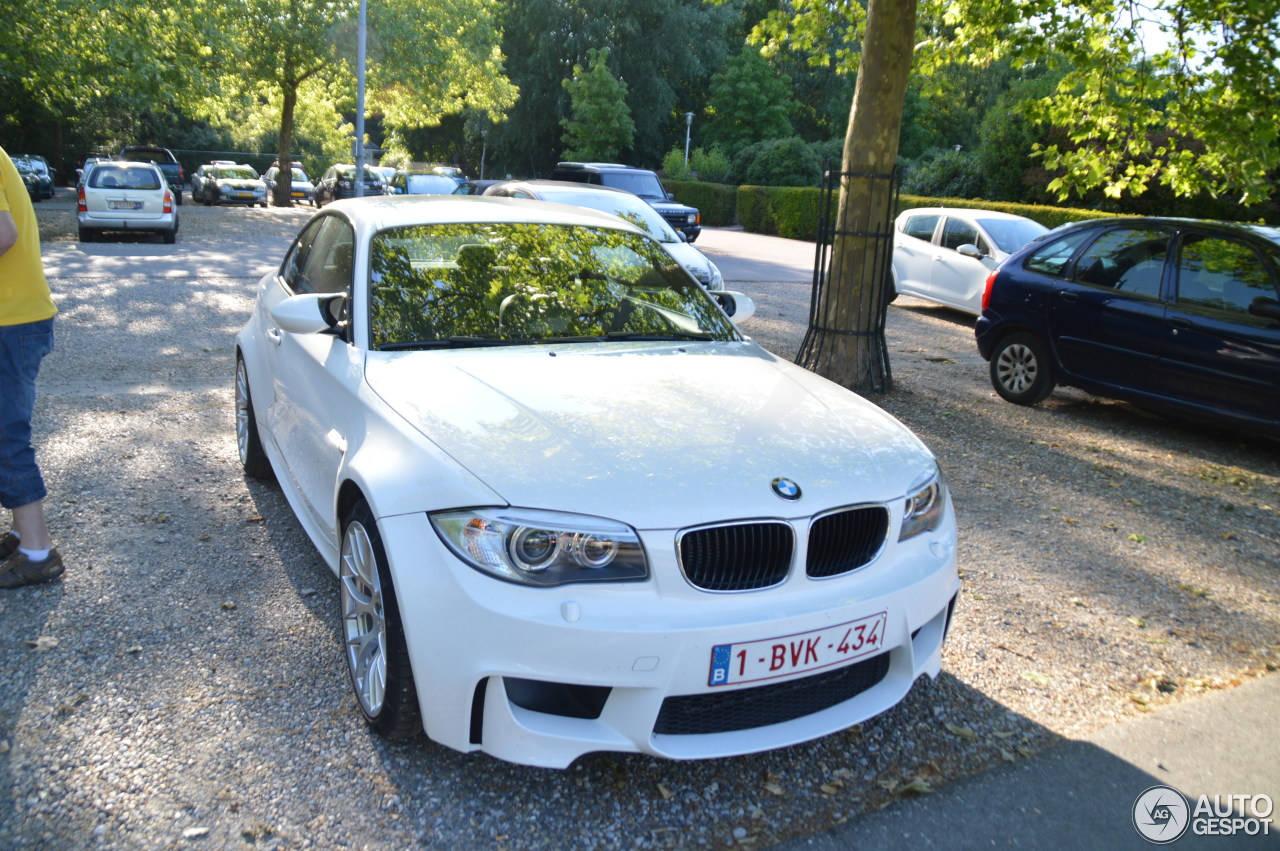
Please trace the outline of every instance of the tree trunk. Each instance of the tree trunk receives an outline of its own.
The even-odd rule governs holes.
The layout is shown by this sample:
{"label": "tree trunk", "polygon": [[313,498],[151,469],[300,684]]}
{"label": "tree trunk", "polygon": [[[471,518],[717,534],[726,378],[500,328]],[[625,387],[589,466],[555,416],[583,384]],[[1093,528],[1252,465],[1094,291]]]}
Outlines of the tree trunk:
{"label": "tree trunk", "polygon": [[891,176],[896,163],[903,106],[913,55],[917,0],[869,0],[864,42],[843,154],[841,184],[827,286],[815,288],[809,331],[796,362],[842,385],[859,392],[882,392],[889,389],[887,351],[883,332],[892,253],[893,183]]}
{"label": "tree trunk", "polygon": [[292,141],[298,85],[294,84],[282,84],[283,101],[281,112],[278,153],[278,173],[272,203],[277,206],[292,206]]}

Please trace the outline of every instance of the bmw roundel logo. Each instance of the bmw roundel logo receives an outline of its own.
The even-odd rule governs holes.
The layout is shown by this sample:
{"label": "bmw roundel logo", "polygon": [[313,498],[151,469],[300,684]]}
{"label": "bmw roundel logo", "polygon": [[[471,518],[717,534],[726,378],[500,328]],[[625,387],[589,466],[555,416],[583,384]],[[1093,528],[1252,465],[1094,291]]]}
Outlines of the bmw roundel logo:
{"label": "bmw roundel logo", "polygon": [[789,479],[780,477],[773,480],[771,484],[773,491],[780,497],[784,499],[793,501],[799,499],[801,495],[801,488],[797,483]]}

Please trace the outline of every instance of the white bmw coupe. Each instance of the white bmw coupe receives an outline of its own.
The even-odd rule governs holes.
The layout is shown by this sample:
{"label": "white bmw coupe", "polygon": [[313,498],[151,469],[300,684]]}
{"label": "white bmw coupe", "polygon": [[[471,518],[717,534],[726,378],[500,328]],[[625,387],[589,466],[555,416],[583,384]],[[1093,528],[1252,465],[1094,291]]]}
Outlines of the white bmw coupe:
{"label": "white bmw coupe", "polygon": [[236,338],[236,429],[241,460],[250,476],[276,478],[302,526],[339,578],[344,649],[359,706],[375,731],[400,737],[422,729],[439,744],[535,766],[563,767],[590,751],[636,752],[675,758],[723,757],[785,746],[836,732],[896,705],[920,675],[936,676],[958,589],[955,517],[935,458],[911,432],[867,400],[772,355],[740,334],[732,322],[755,309],[745,295],[707,292],[648,235],[614,216],[544,202],[449,196],[359,198],[328,205],[305,226],[276,271],[260,280],[254,314]]}

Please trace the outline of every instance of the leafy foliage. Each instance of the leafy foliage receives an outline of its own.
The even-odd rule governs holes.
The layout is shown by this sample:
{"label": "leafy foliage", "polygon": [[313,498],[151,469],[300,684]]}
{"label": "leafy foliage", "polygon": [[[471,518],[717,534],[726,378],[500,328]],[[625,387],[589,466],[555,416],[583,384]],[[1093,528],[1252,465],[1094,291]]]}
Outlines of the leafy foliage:
{"label": "leafy foliage", "polygon": [[821,164],[812,147],[797,136],[791,138],[764,141],[744,148],[733,161],[733,173],[740,183],[764,186],[815,186],[821,178]]}
{"label": "leafy foliage", "polygon": [[566,146],[562,156],[567,160],[613,161],[619,158],[620,152],[631,145],[635,134],[635,125],[626,102],[627,84],[613,75],[608,66],[609,51],[605,49],[588,50],[589,66],[585,71],[580,65],[574,65],[572,77],[563,81],[564,88],[570,93],[571,116],[560,121],[565,130],[562,140]]}
{"label": "leafy foliage", "polygon": [[765,140],[789,137],[794,133],[789,116],[795,109],[789,79],[779,73],[756,49],[746,48],[729,60],[725,67],[711,77],[710,96],[707,111],[709,120],[703,136],[707,142],[722,149],[731,157],[748,145]]}

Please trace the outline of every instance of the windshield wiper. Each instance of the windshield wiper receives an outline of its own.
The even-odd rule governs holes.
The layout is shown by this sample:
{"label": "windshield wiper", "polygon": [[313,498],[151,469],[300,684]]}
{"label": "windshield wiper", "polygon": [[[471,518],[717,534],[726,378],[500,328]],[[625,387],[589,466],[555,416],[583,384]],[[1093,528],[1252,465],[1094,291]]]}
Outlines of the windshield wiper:
{"label": "windshield wiper", "polygon": [[673,331],[667,332],[633,332],[611,331],[606,334],[607,339],[614,341],[679,341],[683,340],[710,341],[716,338],[710,333]]}
{"label": "windshield wiper", "polygon": [[454,336],[445,339],[412,341],[398,341],[381,344],[378,348],[382,351],[410,350],[419,349],[484,347],[499,346],[526,345],[531,341],[525,340],[509,340],[472,336]]}

